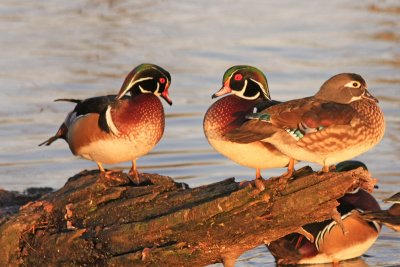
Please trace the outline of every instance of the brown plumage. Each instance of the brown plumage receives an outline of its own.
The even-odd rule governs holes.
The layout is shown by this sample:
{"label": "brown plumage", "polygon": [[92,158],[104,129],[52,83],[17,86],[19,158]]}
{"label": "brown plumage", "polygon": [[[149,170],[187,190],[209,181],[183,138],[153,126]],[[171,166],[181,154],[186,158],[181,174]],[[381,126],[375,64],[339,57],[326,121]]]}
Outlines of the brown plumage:
{"label": "brown plumage", "polygon": [[284,154],[294,159],[318,163],[323,166],[324,171],[328,170],[329,165],[352,158],[368,150],[378,143],[384,135],[385,125],[383,114],[377,103],[376,99],[369,94],[365,81],[360,75],[348,73],[344,73],[334,76],[324,83],[315,96],[293,100],[272,106],[259,113],[249,115],[250,120],[246,122],[239,128],[230,132],[226,135],[231,141],[244,143],[257,141],[270,142]]}

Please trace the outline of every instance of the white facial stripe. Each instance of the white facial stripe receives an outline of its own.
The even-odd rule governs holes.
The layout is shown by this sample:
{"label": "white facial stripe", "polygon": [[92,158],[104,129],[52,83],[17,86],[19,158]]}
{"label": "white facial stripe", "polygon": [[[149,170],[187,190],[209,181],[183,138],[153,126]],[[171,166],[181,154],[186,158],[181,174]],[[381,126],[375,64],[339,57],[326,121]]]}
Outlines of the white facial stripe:
{"label": "white facial stripe", "polygon": [[254,96],[249,97],[244,95],[244,93],[246,89],[248,81],[246,80],[245,80],[243,88],[239,91],[232,90],[232,93],[242,98],[249,100],[253,100],[257,99],[260,95],[261,93],[259,92]]}
{"label": "white facial stripe", "polygon": [[142,93],[151,93],[151,91],[148,91],[143,88],[139,85],[139,88]]}
{"label": "white facial stripe", "polygon": [[354,96],[350,99],[349,103],[355,101],[362,99],[362,97],[360,96]]}
{"label": "white facial stripe", "polygon": [[120,133],[116,126],[115,125],[112,119],[111,112],[111,106],[108,106],[106,112],[106,121],[107,125],[111,131],[114,135],[119,135]]}
{"label": "white facial stripe", "polygon": [[159,92],[160,84],[161,83],[157,82],[157,87],[154,93],[154,94],[158,96],[159,95],[161,94]]}
{"label": "white facial stripe", "polygon": [[238,70],[234,72],[228,77],[227,81],[228,80],[232,79],[233,75],[237,72],[238,72]]}
{"label": "white facial stripe", "polygon": [[244,93],[246,89],[248,82],[246,79],[244,82],[244,85],[239,93],[241,96],[244,96]]}
{"label": "white facial stripe", "polygon": [[132,88],[136,83],[147,80],[154,79],[151,77],[144,77],[146,78],[142,78],[137,80],[132,79],[131,81],[127,87],[128,88]]}
{"label": "white facial stripe", "polygon": [[364,94],[364,93],[359,96],[354,96],[353,97],[352,92],[353,91],[349,90],[352,96],[351,100],[349,101],[351,102],[362,99],[362,97]]}
{"label": "white facial stripe", "polygon": [[257,99],[260,95],[262,93],[258,92],[255,96],[250,97],[242,95],[240,96],[243,98],[249,100],[253,100]]}
{"label": "white facial stripe", "polygon": [[125,90],[121,95],[121,97],[125,95],[127,92],[128,91],[137,83],[141,82],[142,81],[153,79],[152,77],[144,77],[146,78],[142,78],[137,80],[136,81],[133,77],[131,81],[125,89]]}
{"label": "white facial stripe", "polygon": [[270,100],[270,97],[267,93],[266,88],[263,87],[265,86],[261,85],[263,84],[255,80],[250,78],[250,80],[251,80],[260,86],[261,89],[262,87],[263,94],[266,98]]}

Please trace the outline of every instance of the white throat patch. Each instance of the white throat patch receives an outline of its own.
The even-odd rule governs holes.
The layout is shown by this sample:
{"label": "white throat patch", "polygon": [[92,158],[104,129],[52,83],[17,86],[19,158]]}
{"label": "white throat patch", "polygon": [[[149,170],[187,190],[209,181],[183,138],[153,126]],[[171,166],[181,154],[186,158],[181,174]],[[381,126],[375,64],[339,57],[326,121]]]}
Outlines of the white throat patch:
{"label": "white throat patch", "polygon": [[[137,80],[132,79],[131,81],[125,89],[123,93],[122,92],[121,97],[125,95],[127,92],[128,91],[136,84],[142,81],[153,79],[152,77],[144,77],[146,78],[142,78]],[[140,87],[140,89],[143,93],[143,90],[148,93],[149,93],[149,92]]]}
{"label": "white throat patch", "polygon": [[354,96],[350,99],[349,103],[359,100],[363,99],[362,98],[362,96]]}

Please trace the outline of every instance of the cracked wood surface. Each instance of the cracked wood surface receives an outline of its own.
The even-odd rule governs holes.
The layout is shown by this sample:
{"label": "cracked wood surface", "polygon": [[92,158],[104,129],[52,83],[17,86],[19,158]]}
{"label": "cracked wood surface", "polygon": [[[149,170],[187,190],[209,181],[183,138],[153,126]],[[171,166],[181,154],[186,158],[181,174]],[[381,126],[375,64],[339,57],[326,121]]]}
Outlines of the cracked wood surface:
{"label": "cracked wood surface", "polygon": [[97,171],[84,171],[69,179],[64,187],[22,207],[19,212],[2,223],[0,227],[0,266],[8,266],[161,266],[201,266],[224,261],[227,266],[233,266],[235,259],[246,251],[279,238],[292,232],[300,231],[302,225],[331,218],[333,209],[339,204],[335,201],[347,192],[359,186],[371,190],[374,182],[369,173],[361,168],[345,172],[316,173],[306,167],[297,171],[284,190],[279,190],[279,179],[270,179],[264,182],[266,190],[260,191],[251,183],[238,183],[232,178],[208,185],[193,188],[189,188],[186,184],[174,182],[171,178],[154,174],[140,174],[146,183],[139,186],[133,184],[124,173],[112,173],[112,180],[108,180]]}

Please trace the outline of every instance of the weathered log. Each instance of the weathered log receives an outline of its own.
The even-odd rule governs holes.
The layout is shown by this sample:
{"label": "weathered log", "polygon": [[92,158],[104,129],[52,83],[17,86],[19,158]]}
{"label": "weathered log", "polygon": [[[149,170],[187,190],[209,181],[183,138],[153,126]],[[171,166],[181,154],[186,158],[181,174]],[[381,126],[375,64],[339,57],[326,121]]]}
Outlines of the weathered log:
{"label": "weathered log", "polygon": [[154,174],[140,174],[146,183],[139,186],[132,183],[125,174],[119,172],[108,175],[113,179],[107,179],[97,171],[84,171],[69,179],[64,187],[22,207],[18,213],[10,218],[0,226],[0,266],[160,266],[202,266],[222,261],[227,265],[233,265],[236,258],[246,251],[266,242],[270,242],[292,232],[299,231],[302,225],[330,218],[338,204],[336,200],[346,192],[359,186],[370,189],[374,182],[369,173],[361,168],[345,172],[315,173],[309,168],[304,168],[298,171],[284,190],[277,190],[281,186],[278,178],[265,181],[265,190],[261,191],[250,183],[238,183],[232,178],[212,184],[191,189],[186,184],[174,182],[171,178]]}

